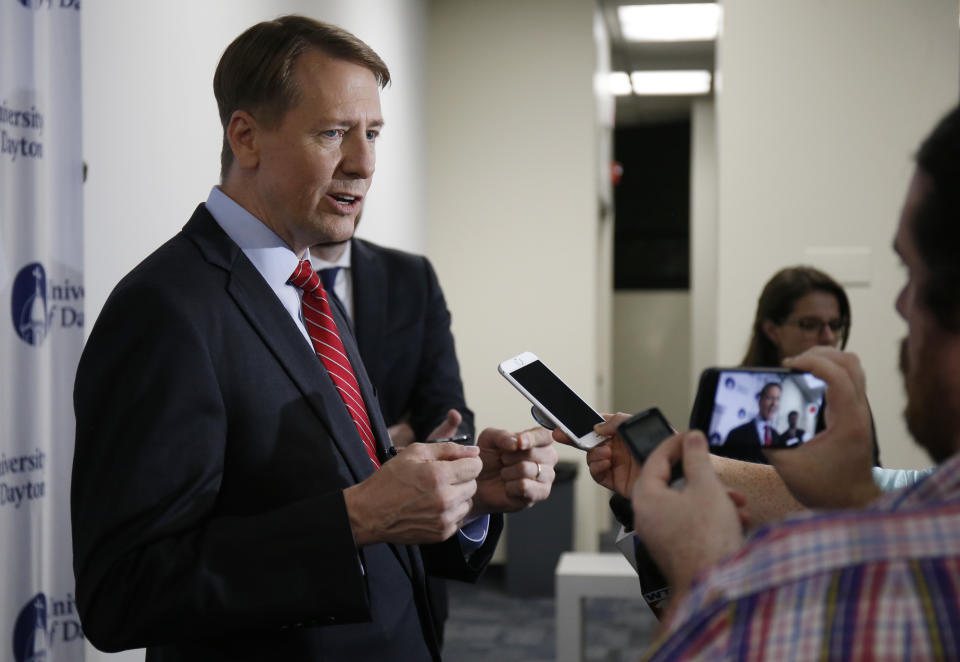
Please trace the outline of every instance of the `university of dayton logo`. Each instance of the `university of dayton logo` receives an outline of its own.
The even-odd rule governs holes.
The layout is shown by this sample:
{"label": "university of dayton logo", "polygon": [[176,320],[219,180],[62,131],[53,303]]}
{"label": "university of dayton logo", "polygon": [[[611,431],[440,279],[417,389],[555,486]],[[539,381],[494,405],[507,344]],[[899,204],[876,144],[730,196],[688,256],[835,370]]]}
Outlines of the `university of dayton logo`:
{"label": "university of dayton logo", "polygon": [[[72,594],[68,593],[64,600],[54,599],[48,600],[45,594],[41,592],[34,596],[21,610],[16,619],[13,632],[13,662],[48,662],[48,653],[58,645],[70,644],[82,645],[83,633],[76,612]],[[5,655],[0,654],[0,659],[7,659]]]}
{"label": "university of dayton logo", "polygon": [[13,650],[15,662],[44,662],[47,658],[47,601],[44,593],[38,593],[21,611],[16,620],[13,636]]}
{"label": "university of dayton logo", "polygon": [[47,314],[47,300],[46,273],[41,263],[32,263],[22,268],[15,278],[12,291],[11,308],[14,327],[18,336],[28,344],[36,346],[42,342],[46,336],[49,328],[49,322]]}
{"label": "university of dayton logo", "polygon": [[83,285],[72,281],[68,278],[49,280],[46,271],[41,263],[35,262],[23,267],[18,273],[13,282],[11,298],[11,309],[12,321],[16,334],[26,343],[38,347],[53,329],[72,329],[78,332],[82,330],[83,320],[83,302],[84,294]]}

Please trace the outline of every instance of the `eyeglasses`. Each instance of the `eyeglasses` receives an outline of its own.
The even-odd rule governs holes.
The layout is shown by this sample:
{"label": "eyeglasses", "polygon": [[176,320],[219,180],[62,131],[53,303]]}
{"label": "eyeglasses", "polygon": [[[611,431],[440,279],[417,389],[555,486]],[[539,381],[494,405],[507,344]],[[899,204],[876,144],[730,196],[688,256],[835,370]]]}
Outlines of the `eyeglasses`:
{"label": "eyeglasses", "polygon": [[802,332],[813,335],[819,335],[825,327],[829,327],[833,334],[839,334],[846,329],[845,321],[838,319],[834,319],[826,321],[816,317],[805,317],[798,320],[787,320],[784,324],[798,327]]}

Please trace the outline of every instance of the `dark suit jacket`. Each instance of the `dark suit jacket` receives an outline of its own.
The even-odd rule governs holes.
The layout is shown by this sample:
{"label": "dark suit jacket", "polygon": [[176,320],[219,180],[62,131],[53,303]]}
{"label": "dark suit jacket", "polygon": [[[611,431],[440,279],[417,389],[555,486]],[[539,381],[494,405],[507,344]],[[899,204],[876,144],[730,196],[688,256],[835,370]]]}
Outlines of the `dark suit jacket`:
{"label": "dark suit jacket", "polygon": [[463,416],[460,432],[474,435],[473,414],[466,406],[450,325],[451,320],[439,282],[429,261],[424,257],[384,247],[363,240],[353,239],[351,261],[354,298],[354,326],[358,344],[368,375],[376,388],[387,426],[400,422],[407,416],[418,440],[423,440],[445,417],[449,408],[457,409]]}
{"label": "dark suit jacket", "polygon": [[[723,445],[710,449],[714,454],[752,462],[767,463],[760,450],[761,442],[755,424],[755,418],[751,418],[748,422],[731,429]],[[771,427],[771,434],[773,439],[777,439],[777,432]]]}
{"label": "dark suit jacket", "polygon": [[[474,436],[473,412],[466,406],[450,324],[451,318],[437,277],[427,258],[378,245],[364,240],[353,239],[351,258],[354,328],[363,362],[377,393],[387,427],[406,419],[413,429],[417,440],[424,440],[444,419],[450,409],[457,409],[463,416],[459,432]],[[427,581],[435,628],[441,639],[448,612],[448,599],[443,580]]]}
{"label": "dark suit jacket", "polygon": [[806,431],[797,427],[791,436],[789,429],[780,434],[777,439],[780,446],[791,446],[801,442]]}
{"label": "dark suit jacket", "polygon": [[[373,545],[356,552],[342,491],[371,475],[372,467],[348,413],[319,360],[259,273],[201,205],[184,229],[120,281],[103,308],[80,361],[74,393],[77,432],[71,497],[77,602],[86,636],[104,651],[148,646],[147,660],[439,660],[424,584],[425,569],[446,576],[474,579],[493,551],[503,519],[493,516],[488,541],[465,562],[456,537],[432,546]],[[384,462],[389,459],[387,433],[373,392],[349,332],[341,335],[354,367]]]}

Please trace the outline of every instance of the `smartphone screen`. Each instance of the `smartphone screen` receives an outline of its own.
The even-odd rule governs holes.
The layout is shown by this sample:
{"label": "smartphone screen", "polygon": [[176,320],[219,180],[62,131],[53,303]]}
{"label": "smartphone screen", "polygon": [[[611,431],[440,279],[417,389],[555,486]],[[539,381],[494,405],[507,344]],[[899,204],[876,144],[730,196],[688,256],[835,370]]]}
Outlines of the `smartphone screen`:
{"label": "smartphone screen", "polygon": [[691,422],[692,426],[704,431],[712,448],[723,455],[746,458],[761,447],[792,448],[810,440],[816,433],[818,420],[822,413],[826,383],[811,374],[775,369],[738,368],[727,369],[711,368],[703,373]]}
{"label": "smartphone screen", "polygon": [[603,422],[602,418],[538,359],[528,364],[511,371],[510,375],[542,404],[544,408],[561,420],[566,427],[578,437],[582,437],[591,432],[596,424]]}

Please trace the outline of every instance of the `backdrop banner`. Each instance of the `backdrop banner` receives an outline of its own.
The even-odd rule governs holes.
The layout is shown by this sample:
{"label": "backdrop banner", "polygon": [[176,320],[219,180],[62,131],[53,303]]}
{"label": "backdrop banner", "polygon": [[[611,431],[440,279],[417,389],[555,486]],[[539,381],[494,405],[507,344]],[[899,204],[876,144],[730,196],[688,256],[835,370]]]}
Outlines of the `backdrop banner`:
{"label": "backdrop banner", "polygon": [[0,660],[19,662],[54,662],[84,659],[84,640],[75,606],[69,510],[69,492],[74,430],[72,387],[83,340],[83,274],[80,25],[80,0],[0,0],[0,300],[8,312],[0,326],[0,569]]}

